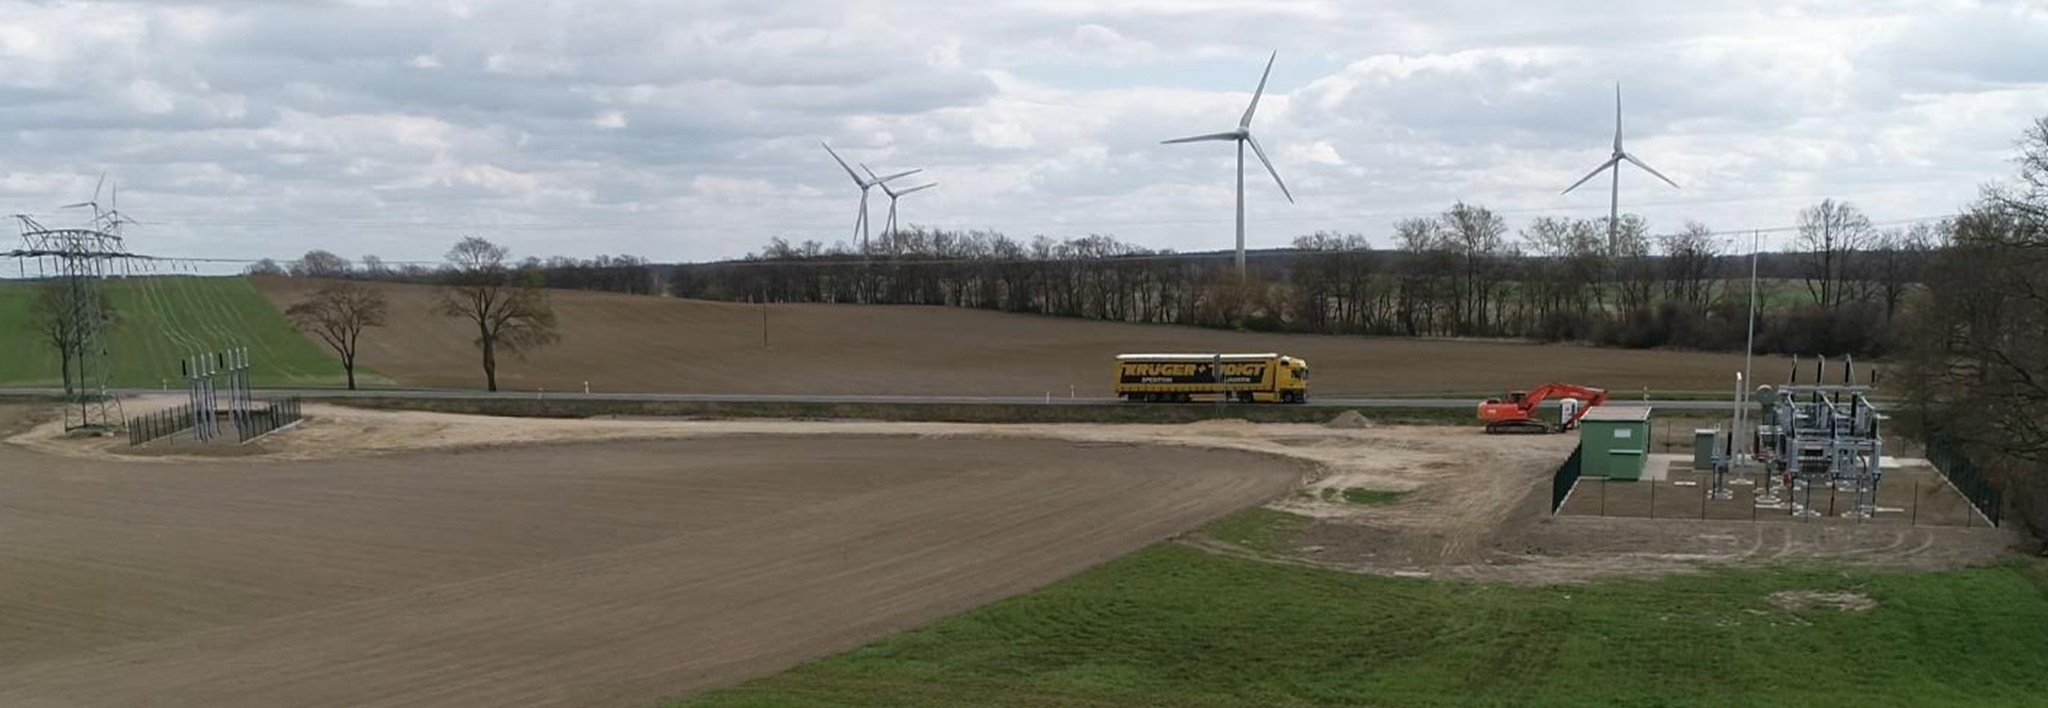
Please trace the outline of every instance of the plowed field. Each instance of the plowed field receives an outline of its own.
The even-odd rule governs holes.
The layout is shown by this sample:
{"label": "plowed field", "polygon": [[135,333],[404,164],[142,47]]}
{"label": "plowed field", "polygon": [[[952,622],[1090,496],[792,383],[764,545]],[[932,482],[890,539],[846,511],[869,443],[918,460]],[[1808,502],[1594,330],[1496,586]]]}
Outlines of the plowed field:
{"label": "plowed field", "polygon": [[324,706],[639,706],[780,670],[1046,584],[1290,489],[1301,469],[1249,453],[1016,440],[730,438],[433,453],[289,464],[237,461],[139,464],[51,458],[0,448],[0,706],[316,707]]}
{"label": "plowed field", "polygon": [[[1317,395],[1464,393],[1530,388],[1552,380],[1602,386],[1627,394],[1641,390],[1731,392],[1741,355],[1622,350],[1510,343],[1266,334],[1114,323],[934,307],[825,305],[750,305],[558,290],[552,298],[560,320],[561,342],[520,360],[501,356],[500,385],[508,390],[580,390],[586,381],[594,391],[747,394],[862,394],[1026,396],[1107,396],[1113,355],[1141,351],[1274,351],[1306,357],[1314,366],[1312,389]],[[362,362],[403,385],[479,389],[483,382],[473,329],[434,312],[432,287],[372,283],[391,297],[390,327],[365,334]],[[305,279],[256,278],[257,289],[282,309],[319,286]],[[1760,380],[1776,380],[1786,372],[1783,361],[1766,357],[1756,364]]]}

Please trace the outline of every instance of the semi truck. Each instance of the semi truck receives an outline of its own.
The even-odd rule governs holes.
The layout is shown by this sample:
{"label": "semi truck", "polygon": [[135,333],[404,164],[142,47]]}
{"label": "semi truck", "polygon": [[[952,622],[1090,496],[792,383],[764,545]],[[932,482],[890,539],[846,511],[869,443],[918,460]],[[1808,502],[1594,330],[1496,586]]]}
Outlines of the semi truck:
{"label": "semi truck", "polygon": [[1187,402],[1218,399],[1249,403],[1303,403],[1307,402],[1308,363],[1301,358],[1275,353],[1135,353],[1118,355],[1115,364],[1115,396],[1131,402]]}

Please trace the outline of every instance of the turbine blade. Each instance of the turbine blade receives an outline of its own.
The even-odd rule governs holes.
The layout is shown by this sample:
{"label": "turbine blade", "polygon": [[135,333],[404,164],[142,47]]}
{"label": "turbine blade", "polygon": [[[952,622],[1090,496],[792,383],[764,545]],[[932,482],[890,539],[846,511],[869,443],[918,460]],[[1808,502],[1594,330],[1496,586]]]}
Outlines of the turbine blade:
{"label": "turbine blade", "polygon": [[914,169],[882,177],[877,178],[877,183],[883,183],[922,172],[922,168]]}
{"label": "turbine blade", "polygon": [[1560,194],[1567,194],[1586,183],[1606,170],[1615,166],[1618,158],[1610,158],[1584,177],[1578,180]]}
{"label": "turbine blade", "polygon": [[1266,66],[1252,100],[1240,121],[1240,128],[1248,129],[1263,93],[1264,88],[1270,75],[1270,71],[1277,56],[1277,49],[1269,57],[1269,61]]}
{"label": "turbine blade", "polygon": [[1655,176],[1676,189],[1681,187],[1674,182],[1643,162],[1631,155],[1623,153],[1621,157],[1631,163]]}
{"label": "turbine blade", "polygon": [[1258,143],[1252,136],[1246,135],[1245,140],[1252,148],[1258,158],[1276,182],[1290,203],[1294,203],[1291,193]]}
{"label": "turbine blade", "polygon": [[863,185],[863,181],[859,175],[825,142],[821,141],[820,143],[840,166],[847,172],[857,185]]}
{"label": "turbine blade", "polygon": [[68,204],[61,207],[66,209],[93,206],[93,202],[82,202],[78,203]]}
{"label": "turbine blade", "polygon": [[910,188],[897,193],[898,197],[931,188],[938,185],[934,182]]}
{"label": "turbine blade", "polygon": [[1239,133],[1234,131],[1232,132],[1216,133],[1161,141],[1161,144],[1176,144],[1203,141],[1211,141],[1234,140],[1238,139]]}
{"label": "turbine blade", "polygon": [[1622,144],[1622,110],[1621,87],[1618,81],[1615,86],[1616,104],[1616,121],[1614,141],[1614,149],[1615,153],[1619,154],[1623,152]]}
{"label": "turbine blade", "polygon": [[105,183],[107,173],[103,170],[98,179],[94,192],[92,201],[96,202],[101,193],[101,190]]}
{"label": "turbine blade", "polygon": [[874,170],[863,162],[859,164],[862,170],[872,179],[878,179]]}

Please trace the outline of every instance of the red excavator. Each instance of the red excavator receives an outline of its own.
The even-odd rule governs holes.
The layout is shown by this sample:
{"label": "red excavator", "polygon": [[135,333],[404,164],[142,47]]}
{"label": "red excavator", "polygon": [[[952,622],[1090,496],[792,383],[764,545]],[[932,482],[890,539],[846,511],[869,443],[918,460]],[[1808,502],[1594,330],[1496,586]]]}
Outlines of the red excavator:
{"label": "red excavator", "polygon": [[[1529,392],[1515,391],[1509,393],[1507,400],[1489,399],[1481,403],[1478,408],[1479,419],[1486,424],[1486,433],[1551,433],[1562,432],[1575,428],[1589,409],[1607,402],[1608,392],[1603,389],[1568,384],[1550,383]],[[1560,422],[1554,426],[1535,417],[1539,405],[1551,398],[1567,399],[1560,411]]]}

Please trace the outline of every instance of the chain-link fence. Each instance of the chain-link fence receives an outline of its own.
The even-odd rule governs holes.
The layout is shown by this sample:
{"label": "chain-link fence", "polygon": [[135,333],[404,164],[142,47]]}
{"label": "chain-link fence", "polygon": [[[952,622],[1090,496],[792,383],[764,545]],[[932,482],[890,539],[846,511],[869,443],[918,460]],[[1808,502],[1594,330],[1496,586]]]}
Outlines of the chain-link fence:
{"label": "chain-link fence", "polygon": [[1923,438],[1926,458],[1975,508],[1988,523],[1995,526],[2001,522],[2004,505],[2003,493],[1988,471],[1974,463],[1968,456],[1959,442],[1938,430],[1930,428],[1926,430]]}

